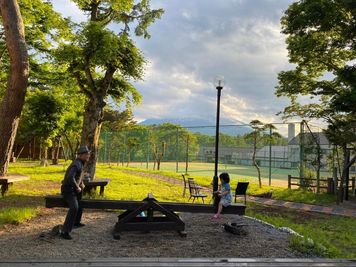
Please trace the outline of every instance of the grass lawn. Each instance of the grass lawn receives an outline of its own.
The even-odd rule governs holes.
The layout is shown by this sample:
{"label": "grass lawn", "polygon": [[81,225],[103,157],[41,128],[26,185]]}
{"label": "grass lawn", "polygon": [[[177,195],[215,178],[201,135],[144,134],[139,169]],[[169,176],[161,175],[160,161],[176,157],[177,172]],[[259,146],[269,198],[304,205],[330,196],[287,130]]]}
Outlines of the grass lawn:
{"label": "grass lawn", "polygon": [[[318,194],[304,190],[294,189],[289,190],[289,189],[281,187],[264,185],[262,188],[259,188],[258,183],[255,178],[244,177],[240,177],[235,175],[231,175],[231,187],[236,189],[237,181],[245,181],[250,182],[248,190],[248,195],[254,195],[268,192],[273,190],[273,199],[279,199],[289,201],[307,203],[307,204],[326,205],[335,204],[335,196],[324,193]],[[98,164],[103,168],[110,168],[114,170],[129,170],[142,172],[149,173],[155,173],[160,174],[177,179],[182,180],[181,174],[179,173],[164,170],[160,171],[155,171],[138,168],[128,168],[120,166],[104,164]],[[189,173],[188,177],[193,177],[201,186],[211,187],[212,177],[208,176],[198,175],[193,173]]]}
{"label": "grass lawn", "polygon": [[[289,227],[305,236],[313,239],[317,243],[311,244],[304,240],[293,239],[292,245],[299,250],[315,251],[319,254],[326,255],[331,257],[352,258],[356,257],[356,220],[350,218],[321,215],[309,216],[293,210],[266,207],[249,203],[247,210],[247,215],[253,216],[279,226]],[[14,183],[5,197],[0,199],[0,225],[8,223],[20,223],[38,214],[44,207],[44,196],[50,194],[58,194],[60,189],[60,182],[63,178],[66,167],[63,163],[57,166],[39,167],[37,162],[20,162],[10,165],[10,173],[19,173],[30,176],[30,180]],[[130,174],[124,172],[125,168],[103,164],[98,164],[97,171],[97,177],[107,177],[112,179],[105,191],[105,198],[112,199],[140,200],[146,197],[148,192],[152,192],[159,201],[178,201],[185,202],[189,199],[182,197],[182,187],[164,182],[153,178]],[[266,187],[261,190],[256,184],[251,184],[249,193],[253,194],[272,189],[275,197],[309,203],[329,203],[327,198],[322,195],[317,196],[309,192]],[[193,176],[202,185],[209,186],[212,179],[208,176]],[[158,173],[180,179],[180,174],[164,171]],[[233,179],[232,186],[236,186],[237,179]]]}

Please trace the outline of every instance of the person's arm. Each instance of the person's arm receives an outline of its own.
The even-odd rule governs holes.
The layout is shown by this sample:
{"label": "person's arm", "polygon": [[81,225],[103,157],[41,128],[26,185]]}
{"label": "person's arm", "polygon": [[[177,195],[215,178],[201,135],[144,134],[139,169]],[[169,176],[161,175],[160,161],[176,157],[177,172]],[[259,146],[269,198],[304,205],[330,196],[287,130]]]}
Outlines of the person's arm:
{"label": "person's arm", "polygon": [[68,171],[67,176],[68,181],[69,179],[69,184],[78,192],[82,191],[81,190],[81,189],[78,183],[77,183],[75,178],[78,171],[78,167],[76,165],[72,165]]}

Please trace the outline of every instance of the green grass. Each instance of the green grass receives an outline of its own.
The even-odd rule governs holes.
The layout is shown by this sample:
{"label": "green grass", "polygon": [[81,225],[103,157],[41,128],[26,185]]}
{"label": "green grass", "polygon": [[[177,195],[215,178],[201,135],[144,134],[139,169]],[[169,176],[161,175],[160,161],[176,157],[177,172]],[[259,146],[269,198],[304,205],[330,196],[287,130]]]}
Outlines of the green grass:
{"label": "green grass", "polygon": [[[56,166],[40,167],[37,163],[25,161],[26,162],[19,162],[10,165],[9,173],[18,173],[29,176],[29,180],[15,183],[12,185],[4,198],[0,198],[0,225],[8,223],[20,223],[35,216],[40,209],[44,207],[44,196],[54,194],[60,194],[60,183],[63,178],[66,168],[70,162]],[[126,200],[143,200],[147,195],[147,193],[152,193],[160,201],[177,201],[184,202],[188,200],[182,197],[182,190],[180,186],[172,186],[171,184],[155,179],[133,175],[129,175],[119,170],[98,166],[97,171],[97,177],[108,177],[112,180],[105,189],[105,198],[109,199]]]}
{"label": "green grass", "polygon": [[0,225],[7,224],[17,224],[34,217],[38,214],[39,210],[38,208],[31,208],[28,207],[24,208],[7,208],[1,209],[0,214]]}
{"label": "green grass", "polygon": [[[237,177],[233,175],[231,177],[231,187],[236,188],[237,183],[240,181],[246,181],[250,182],[248,190],[248,195],[255,195],[265,193],[272,191],[273,193],[273,198],[287,201],[298,202],[309,204],[322,205],[329,205],[335,203],[335,196],[326,193],[316,194],[307,190],[295,189],[290,190],[286,188],[265,185],[259,188],[258,184],[255,178],[254,179],[243,177]],[[182,177],[180,173],[172,172],[165,170],[159,171],[155,171],[138,168],[130,168],[112,165],[110,166],[107,164],[98,164],[102,168],[108,168],[114,170],[126,170],[137,171],[147,173],[152,173],[159,174],[180,180],[182,180]],[[203,176],[190,173],[186,177],[193,177],[197,183],[203,186],[207,187],[211,187],[212,177],[207,176]]]}
{"label": "green grass", "polygon": [[[306,248],[310,252],[314,252],[323,256],[337,258],[356,258],[356,222],[355,218],[351,218],[338,216],[320,215],[321,214],[307,215],[291,210],[281,212],[279,209],[266,209],[260,205],[250,204],[247,210],[247,215],[257,218],[270,223],[278,227],[288,227],[307,238],[302,240],[297,238],[292,239],[291,246],[296,249],[303,252]],[[311,244],[307,240],[308,237],[313,240],[315,244]]]}
{"label": "green grass", "polygon": [[[322,215],[315,213],[306,219],[305,214],[297,211],[266,207],[249,202],[247,210],[247,215],[255,217],[279,226],[289,227],[308,238],[316,241],[312,245],[307,239],[303,240],[294,237],[291,241],[292,247],[300,251],[305,251],[320,255],[342,258],[356,258],[356,219],[350,218]],[[58,166],[39,167],[35,162],[20,162],[10,165],[10,173],[19,173],[30,176],[30,180],[14,183],[5,197],[0,199],[0,225],[10,223],[20,223],[37,215],[44,207],[44,201],[43,196],[50,194],[58,194],[60,189],[60,182],[63,178],[66,167],[65,163]],[[105,190],[105,198],[110,199],[141,200],[150,192],[160,201],[174,201],[185,202],[189,199],[182,197],[182,186],[173,185],[160,180],[127,173],[125,168],[103,164],[99,164],[97,168],[97,176],[111,178],[112,180]],[[318,204],[323,203],[328,204],[330,200],[328,196],[322,194],[318,195],[309,192],[297,190],[291,190],[275,187],[266,186],[259,190],[257,183],[251,183],[249,193],[254,194],[272,190],[274,197],[293,201]],[[210,186],[211,177],[191,174],[201,185]],[[160,172],[156,173],[182,180],[181,175],[174,172],[164,171]],[[233,175],[232,186],[235,187],[238,179]],[[143,169],[142,172],[152,172]],[[136,168],[132,170],[140,170]]]}

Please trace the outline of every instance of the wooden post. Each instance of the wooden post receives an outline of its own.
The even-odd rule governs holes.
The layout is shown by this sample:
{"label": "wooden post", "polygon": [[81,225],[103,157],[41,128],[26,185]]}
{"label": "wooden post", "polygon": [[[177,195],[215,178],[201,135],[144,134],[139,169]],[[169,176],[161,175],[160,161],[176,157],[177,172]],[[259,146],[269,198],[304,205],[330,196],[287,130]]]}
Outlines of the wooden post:
{"label": "wooden post", "polygon": [[291,189],[291,175],[288,175],[288,189]]}
{"label": "wooden post", "polygon": [[327,193],[330,194],[334,194],[335,189],[334,180],[333,178],[327,178]]}

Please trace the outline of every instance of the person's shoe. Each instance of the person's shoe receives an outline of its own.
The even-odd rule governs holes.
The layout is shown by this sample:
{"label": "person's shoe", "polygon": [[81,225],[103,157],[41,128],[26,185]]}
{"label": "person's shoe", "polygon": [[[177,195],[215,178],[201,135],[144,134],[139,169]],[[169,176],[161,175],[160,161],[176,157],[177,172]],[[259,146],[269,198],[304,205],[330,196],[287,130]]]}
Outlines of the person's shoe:
{"label": "person's shoe", "polygon": [[78,223],[74,224],[75,229],[76,228],[83,227],[86,225],[82,223]]}
{"label": "person's shoe", "polygon": [[67,240],[72,240],[73,239],[68,232],[63,232],[65,233],[62,233],[61,232],[60,237]]}
{"label": "person's shoe", "polygon": [[212,218],[212,219],[217,220],[221,219],[221,216],[219,214],[215,214]]}

